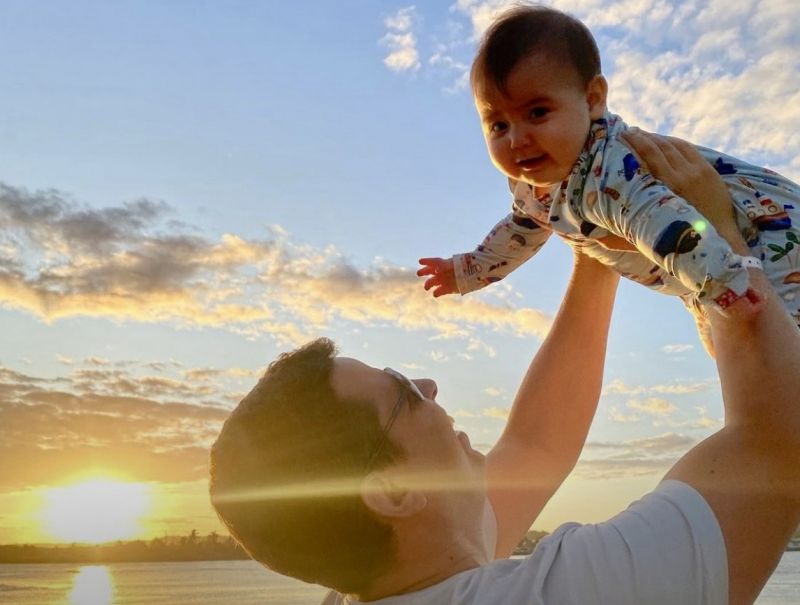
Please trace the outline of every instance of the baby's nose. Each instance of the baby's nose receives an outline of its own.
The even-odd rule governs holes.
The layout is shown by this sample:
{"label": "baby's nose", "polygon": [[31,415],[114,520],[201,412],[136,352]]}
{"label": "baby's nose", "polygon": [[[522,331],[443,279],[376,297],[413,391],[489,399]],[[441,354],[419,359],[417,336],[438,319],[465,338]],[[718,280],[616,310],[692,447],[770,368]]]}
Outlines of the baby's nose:
{"label": "baby's nose", "polygon": [[509,129],[510,144],[512,148],[518,148],[526,146],[531,143],[531,130],[524,125],[512,125]]}

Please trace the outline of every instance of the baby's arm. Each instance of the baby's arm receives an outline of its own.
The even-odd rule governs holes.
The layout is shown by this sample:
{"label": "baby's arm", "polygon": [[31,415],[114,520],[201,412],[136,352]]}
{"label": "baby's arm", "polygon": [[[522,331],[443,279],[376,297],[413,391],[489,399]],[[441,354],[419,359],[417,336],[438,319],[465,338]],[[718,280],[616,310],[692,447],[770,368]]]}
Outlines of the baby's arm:
{"label": "baby's arm", "polygon": [[609,141],[603,162],[602,171],[592,171],[587,179],[581,210],[585,220],[603,227],[633,243],[639,251],[676,277],[705,304],[712,304],[723,311],[742,297],[754,295],[746,269],[741,264],[742,257],[734,252],[728,242],[719,235],[710,221],[706,220],[695,208],[655,178],[642,167],[622,141]]}
{"label": "baby's arm", "polygon": [[420,276],[430,276],[425,283],[425,290],[433,289],[434,297],[457,292],[465,294],[501,280],[534,255],[545,243],[551,232],[528,217],[519,214],[511,213],[495,226],[476,249],[469,253],[457,254],[448,259],[436,258],[422,258],[419,262],[423,266],[416,274]]}

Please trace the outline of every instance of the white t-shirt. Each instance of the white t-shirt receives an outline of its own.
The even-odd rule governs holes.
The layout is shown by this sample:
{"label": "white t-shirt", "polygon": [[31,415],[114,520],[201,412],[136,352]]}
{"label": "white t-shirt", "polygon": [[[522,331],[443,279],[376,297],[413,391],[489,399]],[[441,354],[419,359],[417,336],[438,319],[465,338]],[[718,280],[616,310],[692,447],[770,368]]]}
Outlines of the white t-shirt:
{"label": "white t-shirt", "polygon": [[[374,605],[568,605],[608,604],[613,605],[724,605],[728,602],[727,557],[722,533],[713,512],[699,493],[687,484],[667,479],[657,489],[631,505],[627,510],[603,523],[583,525],[572,523],[564,524],[541,542],[529,557],[498,560],[478,568],[462,572],[440,583],[416,592],[369,602]],[[330,603],[353,605],[361,602],[337,595]]]}

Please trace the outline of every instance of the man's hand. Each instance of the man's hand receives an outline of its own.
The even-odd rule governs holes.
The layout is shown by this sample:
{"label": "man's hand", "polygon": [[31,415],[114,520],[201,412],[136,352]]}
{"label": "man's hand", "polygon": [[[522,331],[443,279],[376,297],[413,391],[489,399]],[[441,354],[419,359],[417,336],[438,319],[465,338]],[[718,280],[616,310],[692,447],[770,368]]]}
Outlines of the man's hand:
{"label": "man's hand", "polygon": [[[682,139],[650,133],[633,127],[623,133],[622,137],[655,176],[676,193],[692,204],[711,224],[721,236],[727,240],[734,252],[743,256],[750,256],[751,252],[743,240],[736,222],[733,205],[728,190],[717,172],[702,156],[692,144]],[[742,297],[738,299],[722,313],[727,316],[742,321],[752,320],[763,308],[764,294],[752,287]]]}
{"label": "man's hand", "polygon": [[647,166],[654,176],[660,180],[674,192],[692,204],[715,228],[724,237],[730,235],[739,236],[732,203],[726,187],[716,171],[703,157],[692,144],[682,139],[650,133],[637,128],[632,128],[621,134],[624,140]]}
{"label": "man's hand", "polygon": [[416,272],[418,276],[431,276],[425,282],[424,287],[426,291],[433,288],[433,296],[437,297],[458,292],[454,269],[454,262],[452,257],[447,259],[437,258],[420,258],[419,263],[424,266]]}

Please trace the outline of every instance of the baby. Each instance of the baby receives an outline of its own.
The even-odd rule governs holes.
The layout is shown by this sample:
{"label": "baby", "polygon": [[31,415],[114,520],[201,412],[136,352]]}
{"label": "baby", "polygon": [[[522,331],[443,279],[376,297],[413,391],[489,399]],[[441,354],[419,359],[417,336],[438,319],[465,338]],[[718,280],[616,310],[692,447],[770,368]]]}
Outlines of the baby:
{"label": "baby", "polygon": [[578,20],[557,10],[539,6],[521,6],[506,12],[488,29],[471,69],[471,84],[489,153],[494,164],[507,176],[513,197],[512,212],[495,226],[474,251],[447,258],[422,258],[418,276],[430,276],[424,284],[436,296],[457,292],[465,294],[504,278],[537,252],[553,232],[622,275],[658,291],[679,296],[694,315],[704,346],[714,355],[705,310],[708,305],[723,311],[755,305],[760,295],[750,287],[747,268],[762,266],[790,313],[800,326],[800,232],[791,227],[800,220],[800,186],[775,173],[709,149],[698,148],[722,177],[733,201],[739,225],[753,256],[736,255],[705,219],[687,202],[654,178],[624,141],[626,124],[606,109],[607,83],[601,73],[599,51],[590,31]]}

